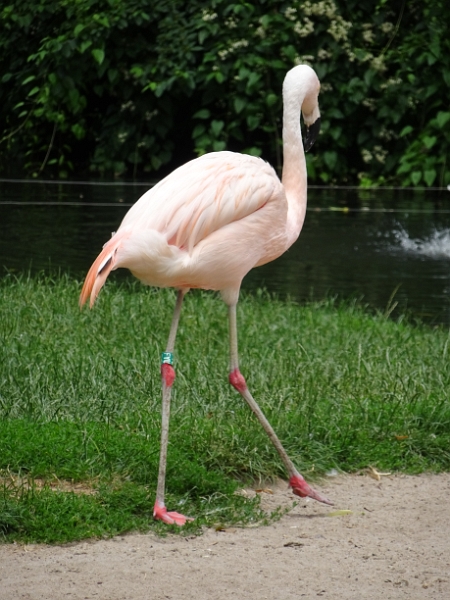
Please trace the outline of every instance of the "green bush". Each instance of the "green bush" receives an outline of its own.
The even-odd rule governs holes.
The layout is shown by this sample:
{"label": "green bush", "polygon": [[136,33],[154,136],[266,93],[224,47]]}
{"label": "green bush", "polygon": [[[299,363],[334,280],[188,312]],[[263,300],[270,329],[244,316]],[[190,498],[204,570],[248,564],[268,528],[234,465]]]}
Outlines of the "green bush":
{"label": "green bush", "polygon": [[269,0],[256,2],[213,0],[205,7],[205,2],[173,0],[165,3],[145,0],[12,0],[0,9],[0,99],[2,103],[0,172],[23,175],[65,177],[74,172],[141,177],[151,172],[159,177],[180,163],[202,153],[226,148],[265,157],[279,168],[281,164],[281,85],[285,72],[299,61],[313,64],[322,82],[322,131],[317,150],[307,157],[311,183],[358,184],[447,185],[450,181],[449,152],[450,114],[448,100],[450,81],[450,42],[447,34],[448,10],[445,0],[335,0],[284,2]]}

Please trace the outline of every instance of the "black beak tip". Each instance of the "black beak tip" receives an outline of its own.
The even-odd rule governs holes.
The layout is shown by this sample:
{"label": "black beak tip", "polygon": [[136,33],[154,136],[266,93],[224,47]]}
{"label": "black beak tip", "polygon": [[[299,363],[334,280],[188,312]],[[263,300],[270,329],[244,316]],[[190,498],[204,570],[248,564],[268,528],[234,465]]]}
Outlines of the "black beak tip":
{"label": "black beak tip", "polygon": [[306,129],[306,133],[304,141],[304,147],[306,153],[310,150],[317,138],[320,130],[321,119],[319,117],[315,122]]}

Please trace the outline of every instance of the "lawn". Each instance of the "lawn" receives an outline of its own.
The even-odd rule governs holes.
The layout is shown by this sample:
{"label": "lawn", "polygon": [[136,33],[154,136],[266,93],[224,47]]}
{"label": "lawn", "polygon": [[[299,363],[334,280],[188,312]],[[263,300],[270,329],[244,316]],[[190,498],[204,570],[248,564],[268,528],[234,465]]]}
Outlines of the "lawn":
{"label": "lawn", "polygon": [[[137,283],[108,281],[93,310],[77,308],[81,282],[65,276],[32,278],[7,276],[0,281],[0,418],[0,535],[5,540],[58,542],[117,534],[130,530],[168,530],[151,519],[159,458],[160,408],[159,359],[166,343],[175,297],[174,291],[146,288]],[[238,308],[241,367],[250,388],[300,471],[311,480],[333,468],[349,472],[372,466],[381,470],[412,472],[450,469],[449,331],[375,313],[356,303],[324,302],[304,305],[277,300],[262,292],[243,296]],[[197,517],[183,532],[198,532],[201,526],[255,522],[265,518],[257,503],[234,493],[243,485],[283,475],[282,464],[267,437],[239,395],[227,384],[228,338],[226,307],[214,293],[193,292],[186,297],[177,339],[175,358],[177,377],[174,387],[167,477],[168,507]]]}

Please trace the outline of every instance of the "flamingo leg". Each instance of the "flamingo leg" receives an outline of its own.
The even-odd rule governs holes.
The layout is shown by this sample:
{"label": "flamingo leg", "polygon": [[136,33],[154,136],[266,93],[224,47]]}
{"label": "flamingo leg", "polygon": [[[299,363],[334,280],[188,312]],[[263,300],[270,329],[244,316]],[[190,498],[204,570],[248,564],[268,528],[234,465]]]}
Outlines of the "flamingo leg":
{"label": "flamingo leg", "polygon": [[192,521],[192,519],[176,512],[168,512],[164,502],[165,494],[165,485],[168,441],[170,412],[171,390],[175,377],[175,371],[171,363],[174,349],[177,330],[184,296],[187,290],[182,288],[178,293],[165,354],[164,352],[161,366],[162,386],[162,415],[161,434],[160,457],[159,470],[156,497],[153,513],[154,518],[168,524],[184,525],[188,521]]}
{"label": "flamingo leg", "polygon": [[334,504],[324,496],[315,491],[304,479],[296,469],[272,427],[257,403],[249,392],[245,379],[239,370],[238,357],[237,325],[236,312],[236,303],[228,305],[230,344],[230,367],[229,382],[241,395],[256,416],[272,442],[285,466],[289,476],[289,485],[292,487],[293,493],[301,497],[310,497],[320,502],[331,505]]}

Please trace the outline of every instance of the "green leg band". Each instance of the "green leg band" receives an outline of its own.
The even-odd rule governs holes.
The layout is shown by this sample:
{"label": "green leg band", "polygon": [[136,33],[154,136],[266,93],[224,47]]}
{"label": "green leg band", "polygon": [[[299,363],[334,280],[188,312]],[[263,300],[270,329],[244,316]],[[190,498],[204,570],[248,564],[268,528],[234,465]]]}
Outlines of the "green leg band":
{"label": "green leg band", "polygon": [[173,365],[173,353],[169,352],[163,352],[161,356],[161,364],[166,364]]}

